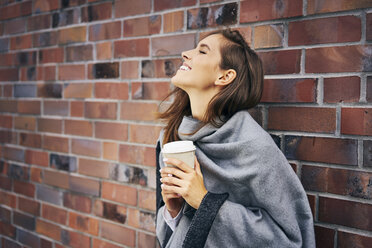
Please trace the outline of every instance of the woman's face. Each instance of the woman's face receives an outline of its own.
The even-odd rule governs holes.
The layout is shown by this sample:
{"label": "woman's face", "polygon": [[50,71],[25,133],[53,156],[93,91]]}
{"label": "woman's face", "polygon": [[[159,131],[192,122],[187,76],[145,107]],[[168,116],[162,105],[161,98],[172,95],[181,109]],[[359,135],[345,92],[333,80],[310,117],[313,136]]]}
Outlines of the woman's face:
{"label": "woman's face", "polygon": [[220,47],[223,40],[223,36],[219,34],[214,34],[209,36],[208,36],[199,42],[198,46],[194,49],[183,52],[182,55],[184,62],[171,81],[174,85],[188,92],[192,90],[207,91],[215,87],[214,81],[215,82],[221,74],[221,70],[219,66],[221,59]]}

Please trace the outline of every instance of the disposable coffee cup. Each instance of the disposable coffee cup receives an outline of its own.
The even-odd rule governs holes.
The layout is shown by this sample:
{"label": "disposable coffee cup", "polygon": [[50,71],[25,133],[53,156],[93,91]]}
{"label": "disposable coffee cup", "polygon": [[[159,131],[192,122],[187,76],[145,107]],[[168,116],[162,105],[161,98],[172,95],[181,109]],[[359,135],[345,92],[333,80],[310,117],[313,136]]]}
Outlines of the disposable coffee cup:
{"label": "disposable coffee cup", "polygon": [[192,141],[175,141],[166,144],[163,146],[162,153],[163,157],[168,158],[174,158],[182,161],[186,164],[190,166],[192,168],[194,168],[194,160],[196,147],[194,145]]}

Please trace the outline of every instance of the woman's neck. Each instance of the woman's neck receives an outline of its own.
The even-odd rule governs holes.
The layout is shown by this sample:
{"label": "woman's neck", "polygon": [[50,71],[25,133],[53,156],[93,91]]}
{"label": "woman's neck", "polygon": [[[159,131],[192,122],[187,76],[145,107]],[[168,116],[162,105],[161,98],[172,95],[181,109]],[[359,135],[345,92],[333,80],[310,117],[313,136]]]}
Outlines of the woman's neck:
{"label": "woman's neck", "polygon": [[208,105],[211,100],[215,95],[218,92],[213,90],[214,91],[200,92],[188,92],[189,97],[190,101],[191,111],[193,118],[203,121],[205,113],[206,113],[208,106]]}

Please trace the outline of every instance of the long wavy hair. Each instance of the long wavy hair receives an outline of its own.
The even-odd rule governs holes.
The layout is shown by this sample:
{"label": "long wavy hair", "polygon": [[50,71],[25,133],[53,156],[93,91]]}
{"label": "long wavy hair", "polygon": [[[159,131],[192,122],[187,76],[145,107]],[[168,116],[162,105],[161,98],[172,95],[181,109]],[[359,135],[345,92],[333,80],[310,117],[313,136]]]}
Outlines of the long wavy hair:
{"label": "long wavy hair", "polygon": [[[238,30],[224,29],[212,32],[207,35],[220,34],[224,37],[226,42],[223,42],[220,48],[221,56],[220,68],[224,70],[233,69],[236,71],[236,78],[229,84],[225,86],[210,100],[203,118],[201,127],[209,123],[216,127],[220,127],[231,117],[237,112],[243,110],[247,110],[257,105],[261,99],[263,87],[263,70],[262,63],[259,57],[249,46]],[[179,140],[178,129],[184,116],[188,116],[192,114],[188,93],[177,87],[166,97],[174,96],[173,102],[166,111],[158,113],[158,118],[164,120],[166,124],[163,141],[163,144],[173,141]]]}

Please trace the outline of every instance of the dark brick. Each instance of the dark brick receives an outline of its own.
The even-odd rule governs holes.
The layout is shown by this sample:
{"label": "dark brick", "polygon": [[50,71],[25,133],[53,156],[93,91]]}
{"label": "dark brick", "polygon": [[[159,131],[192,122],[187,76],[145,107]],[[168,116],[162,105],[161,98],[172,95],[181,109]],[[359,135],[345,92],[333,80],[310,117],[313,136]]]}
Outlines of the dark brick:
{"label": "dark brick", "polygon": [[[12,225],[9,223],[5,223],[7,222],[0,221],[0,234],[4,235],[8,237],[12,237],[11,238],[15,237],[16,233],[16,228]],[[3,246],[6,247],[8,246]]]}
{"label": "dark brick", "polygon": [[347,139],[312,137],[287,136],[285,138],[285,154],[288,159],[292,159],[299,160],[319,162],[340,164],[349,165],[357,165],[358,161],[358,144],[357,140]]}
{"label": "dark brick", "polygon": [[300,69],[301,51],[299,50],[288,50],[286,51],[278,51],[264,52],[260,52],[259,55],[263,63],[265,75],[274,74],[288,74],[299,73]]}
{"label": "dark brick", "polygon": [[4,39],[0,39],[0,52],[3,52],[1,53],[8,51],[9,49],[9,39],[7,38],[2,38]]}
{"label": "dark brick", "polygon": [[341,134],[363,135],[367,135],[371,136],[372,134],[372,108],[342,108],[341,111]]}
{"label": "dark brick", "polygon": [[91,211],[91,199],[87,197],[78,195],[72,194],[68,192],[65,192],[63,198],[63,203],[65,207],[73,209],[81,212],[90,213]]}
{"label": "dark brick", "polygon": [[12,187],[12,179],[8,177],[4,177],[0,176],[0,188],[10,191],[11,191]]}
{"label": "dark brick", "polygon": [[21,85],[18,84],[14,85],[14,97],[36,97],[36,94],[37,90],[36,85]]}
{"label": "dark brick", "polygon": [[178,1],[170,0],[157,0],[155,1],[154,2],[154,7],[155,11],[158,11],[166,9],[177,8],[191,6],[196,4],[196,0],[176,0]]}
{"label": "dark brick", "polygon": [[93,77],[96,78],[115,78],[119,77],[119,63],[117,62],[113,62],[115,63],[104,63],[94,64],[93,67]]}
{"label": "dark brick", "polygon": [[255,106],[257,107],[252,108],[248,110],[249,113],[256,122],[262,127],[263,125],[263,114],[262,109],[263,108]]}
{"label": "dark brick", "polygon": [[25,153],[24,150],[16,148],[8,147],[3,147],[3,157],[7,159],[13,160],[15,161],[24,162],[25,157]]}
{"label": "dark brick", "polygon": [[30,133],[20,133],[19,138],[19,144],[23,146],[31,147],[36,148],[41,148],[41,136],[40,134]]}
{"label": "dark brick", "polygon": [[17,229],[16,234],[17,236],[17,240],[21,243],[31,247],[40,247],[40,238],[37,236],[29,232],[25,231],[21,229]]}
{"label": "dark brick", "polygon": [[354,77],[348,77],[326,78],[324,80],[324,102],[334,103],[343,102],[359,102],[360,94],[360,78],[356,76]]}
{"label": "dark brick", "polygon": [[50,32],[38,33],[33,35],[33,46],[35,47],[39,47],[52,46],[57,44],[58,36],[57,37],[57,32],[52,32],[48,31]]}
{"label": "dark brick", "polygon": [[52,19],[52,28],[65,26],[78,23],[79,19],[80,13],[79,9],[75,8],[77,9],[63,10],[62,10],[53,14]]}
{"label": "dark brick", "polygon": [[143,77],[147,77],[154,78],[152,77],[160,78],[171,77],[175,74],[182,63],[183,62],[179,59],[160,59],[156,60],[143,60],[142,63],[142,67],[141,76]]}
{"label": "dark brick", "polygon": [[32,81],[36,80],[36,67],[32,66],[34,67],[31,67],[27,68],[26,75],[26,79],[30,81]]}
{"label": "dark brick", "polygon": [[22,246],[20,245],[15,241],[8,239],[3,238],[3,246],[7,248],[22,248]]}
{"label": "dark brick", "polygon": [[314,228],[316,240],[316,247],[319,248],[329,248],[334,247],[334,242],[335,230],[319,226],[315,226]]}
{"label": "dark brick", "polygon": [[38,15],[30,17],[29,17],[27,22],[28,26],[28,31],[33,31],[37,30],[50,28],[51,24],[51,15],[47,14],[48,15]]}
{"label": "dark brick", "polygon": [[94,204],[94,208],[93,211],[96,215],[104,218],[110,220],[120,223],[124,224],[127,218],[127,213],[126,208],[115,204],[110,203],[97,200],[96,200]]}
{"label": "dark brick", "polygon": [[5,222],[10,223],[11,219],[11,211],[7,209],[0,206],[0,220]]}
{"label": "dark brick", "polygon": [[367,102],[372,102],[372,77],[367,77],[367,89],[366,98]]}
{"label": "dark brick", "polygon": [[76,157],[67,156],[58,154],[51,153],[50,156],[50,166],[57,169],[71,172],[75,172],[77,168],[77,162]]}
{"label": "dark brick", "polygon": [[91,45],[82,45],[80,46],[67,47],[66,50],[66,60],[70,62],[71,61],[81,61],[92,60],[93,56],[93,46]]}
{"label": "dark brick", "polygon": [[6,131],[0,130],[0,141],[1,143],[5,143],[16,144],[17,142],[17,134],[16,132]]}
{"label": "dark brick", "polygon": [[96,5],[92,5],[85,7],[82,8],[81,13],[81,18],[82,22],[89,22],[101,20],[108,19],[112,17],[112,3],[110,2],[100,4]]}
{"label": "dark brick", "polygon": [[30,175],[30,171],[28,167],[16,165],[15,164],[11,164],[9,167],[8,172],[8,176],[13,179],[20,180],[29,180]]}
{"label": "dark brick", "polygon": [[304,187],[307,190],[332,193],[342,195],[346,195],[370,200],[372,197],[372,173],[338,169],[314,166],[304,165],[303,164],[301,172],[301,180]]}
{"label": "dark brick", "polygon": [[334,224],[355,228],[370,231],[372,230],[372,223],[369,218],[365,218],[372,212],[372,205],[370,204],[351,201],[324,197],[319,197],[319,221]]}
{"label": "dark brick", "polygon": [[218,25],[226,25],[224,26],[235,24],[237,21],[237,11],[238,7],[237,3],[230,3],[228,4],[215,6],[211,7],[207,7],[188,10],[187,15],[187,29],[197,29],[209,27],[214,27]]}
{"label": "dark brick", "polygon": [[363,143],[363,166],[368,167],[372,167],[372,140],[364,140]]}
{"label": "dark brick", "polygon": [[275,135],[271,134],[270,135],[271,137],[275,143],[278,147],[280,150],[281,144],[281,140],[280,136]]}
{"label": "dark brick", "polygon": [[34,65],[36,64],[37,52],[19,52],[21,53],[17,53],[16,58],[16,64],[22,66],[30,65]]}
{"label": "dark brick", "polygon": [[350,233],[338,230],[337,236],[338,246],[336,247],[341,248],[362,248],[369,247],[372,243],[372,237],[368,236],[364,236],[352,233]]}
{"label": "dark brick", "polygon": [[13,212],[13,222],[14,224],[25,228],[32,231],[35,230],[35,218],[33,217],[28,216],[17,212]]}
{"label": "dark brick", "polygon": [[62,98],[62,84],[50,83],[44,83],[38,85],[38,94],[37,92],[38,97],[49,98]]}
{"label": "dark brick", "polygon": [[62,192],[59,191],[55,189],[42,185],[37,185],[36,195],[36,199],[44,201],[57,205],[62,205]]}
{"label": "dark brick", "polygon": [[122,164],[115,164],[115,165],[111,167],[110,174],[110,178],[117,181],[122,182],[137,184],[144,186],[147,186],[148,180],[148,171],[143,169]]}

